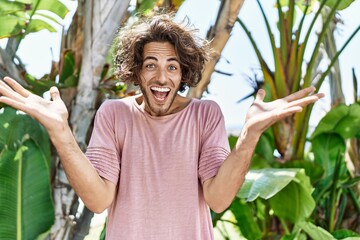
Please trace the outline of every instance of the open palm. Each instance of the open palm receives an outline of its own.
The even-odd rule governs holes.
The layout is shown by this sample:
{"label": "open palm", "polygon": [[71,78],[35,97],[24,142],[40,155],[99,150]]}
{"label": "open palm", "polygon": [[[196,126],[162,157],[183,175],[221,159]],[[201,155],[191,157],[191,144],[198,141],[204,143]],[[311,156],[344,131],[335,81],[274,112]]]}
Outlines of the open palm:
{"label": "open palm", "polygon": [[249,109],[246,118],[246,123],[249,128],[260,133],[264,131],[274,123],[295,113],[302,111],[303,107],[315,102],[325,95],[321,93],[310,95],[315,91],[315,87],[308,87],[292,94],[286,97],[269,102],[264,102],[265,92],[263,89],[260,89],[257,94],[254,102]]}
{"label": "open palm", "polygon": [[0,102],[8,105],[14,108],[22,111],[28,114],[40,122],[47,130],[51,130],[67,122],[68,116],[68,112],[64,103],[61,99],[58,89],[55,86],[50,89],[51,100],[53,101],[47,100],[32,93],[24,88],[14,80],[8,77],[5,77],[4,80],[0,80]]}

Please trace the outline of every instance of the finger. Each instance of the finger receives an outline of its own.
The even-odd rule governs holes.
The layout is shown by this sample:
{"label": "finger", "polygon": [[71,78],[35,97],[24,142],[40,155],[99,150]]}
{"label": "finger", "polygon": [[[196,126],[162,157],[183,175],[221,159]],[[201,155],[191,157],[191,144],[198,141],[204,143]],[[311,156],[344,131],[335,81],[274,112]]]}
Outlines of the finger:
{"label": "finger", "polygon": [[256,95],[255,101],[257,102],[259,101],[263,101],[265,97],[266,93],[265,90],[261,89],[259,89]]}
{"label": "finger", "polygon": [[10,87],[5,83],[2,81],[0,81],[0,94],[7,97],[12,99],[23,103],[25,101],[23,96],[22,96],[16,92]]}
{"label": "finger", "polygon": [[286,108],[282,109],[279,109],[278,111],[271,113],[272,124],[280,120],[290,116],[294,114],[302,111],[303,109],[302,107],[298,106],[295,106]]}
{"label": "finger", "polygon": [[13,109],[18,109],[18,110],[26,112],[25,111],[25,104],[16,100],[12,99],[8,97],[2,96],[0,96],[0,102],[5,104],[9,106],[15,108]]}
{"label": "finger", "polygon": [[306,88],[305,88],[296,92],[285,97],[284,96],[284,100],[290,102],[304,97],[314,92],[317,89],[313,86],[311,86]]}
{"label": "finger", "polygon": [[60,94],[58,88],[54,86],[50,88],[50,95],[52,100],[54,101],[61,100]]}
{"label": "finger", "polygon": [[9,91],[13,91],[4,81],[0,80],[0,87],[7,89]]}
{"label": "finger", "polygon": [[4,81],[15,91],[19,94],[24,97],[28,97],[31,93],[23,87],[16,81],[13,79],[9,77],[4,77]]}
{"label": "finger", "polygon": [[277,116],[277,120],[276,121],[280,120],[281,119],[288,117],[294,114],[302,111],[304,109],[300,106],[294,106],[289,108],[283,109],[279,112],[278,112]]}
{"label": "finger", "polygon": [[324,95],[323,93],[320,93],[316,94],[309,96],[296,100],[292,101],[293,102],[288,103],[288,107],[292,107],[297,106],[304,107],[317,101],[321,98],[325,96]]}

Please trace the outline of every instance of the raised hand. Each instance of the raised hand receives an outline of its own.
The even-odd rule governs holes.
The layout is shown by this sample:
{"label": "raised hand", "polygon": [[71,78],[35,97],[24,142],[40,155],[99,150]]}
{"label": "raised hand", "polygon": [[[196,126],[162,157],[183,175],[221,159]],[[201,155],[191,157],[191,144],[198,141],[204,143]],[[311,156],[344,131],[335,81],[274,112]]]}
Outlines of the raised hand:
{"label": "raised hand", "polygon": [[301,112],[304,107],[310,104],[315,102],[321,98],[324,97],[324,93],[311,94],[315,91],[315,87],[308,87],[283,98],[279,99],[269,102],[264,102],[265,92],[263,89],[260,89],[257,94],[254,102],[251,107],[250,107],[246,117],[246,125],[254,131],[256,131],[260,134],[273,124],[278,121],[291,115],[297,112]]}
{"label": "raised hand", "polygon": [[6,77],[2,80],[0,80],[0,102],[19,110],[20,110],[28,114],[34,118],[39,122],[49,131],[55,130],[58,128],[60,128],[67,124],[68,112],[64,103],[61,99],[58,89],[55,87],[50,88],[50,95],[53,101],[47,100],[32,93],[24,88],[18,83],[15,80],[8,77]]}

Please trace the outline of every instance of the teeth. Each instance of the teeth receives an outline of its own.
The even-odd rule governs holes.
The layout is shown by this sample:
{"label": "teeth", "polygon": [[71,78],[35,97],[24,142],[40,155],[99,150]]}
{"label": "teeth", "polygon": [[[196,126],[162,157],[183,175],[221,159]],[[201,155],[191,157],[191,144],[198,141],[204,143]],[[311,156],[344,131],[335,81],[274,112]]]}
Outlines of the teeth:
{"label": "teeth", "polygon": [[161,92],[168,92],[171,90],[168,88],[154,87],[152,87],[151,90]]}

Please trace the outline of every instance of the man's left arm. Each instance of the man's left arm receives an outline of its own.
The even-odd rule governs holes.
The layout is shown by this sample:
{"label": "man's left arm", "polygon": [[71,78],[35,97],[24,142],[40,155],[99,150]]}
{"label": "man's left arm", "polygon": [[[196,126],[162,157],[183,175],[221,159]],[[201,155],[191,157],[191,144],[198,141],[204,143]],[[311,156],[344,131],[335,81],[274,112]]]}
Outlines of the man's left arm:
{"label": "man's left arm", "polygon": [[265,91],[261,89],[258,92],[254,102],[247,113],[245,124],[235,146],[219,169],[217,175],[203,182],[203,190],[205,199],[210,208],[216,212],[222,212],[227,209],[238,192],[244,181],[247,172],[257,143],[262,133],[269,127],[276,122],[293,114],[302,111],[303,107],[315,102],[325,95],[321,93],[311,94],[315,91],[315,87],[308,87],[281,99],[266,103],[263,100],[265,96]]}

